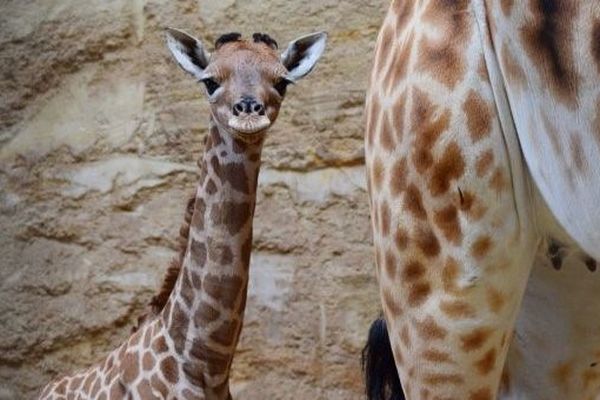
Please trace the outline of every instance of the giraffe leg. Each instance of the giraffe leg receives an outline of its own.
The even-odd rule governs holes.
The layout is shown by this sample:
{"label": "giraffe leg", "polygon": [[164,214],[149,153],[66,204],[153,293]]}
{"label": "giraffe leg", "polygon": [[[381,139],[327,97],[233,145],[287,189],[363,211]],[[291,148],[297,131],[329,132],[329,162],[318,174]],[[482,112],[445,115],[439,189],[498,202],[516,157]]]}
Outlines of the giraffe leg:
{"label": "giraffe leg", "polygon": [[534,228],[528,182],[506,100],[496,91],[498,74],[490,76],[487,63],[490,47],[482,32],[468,2],[434,2],[430,3],[394,2],[381,32],[367,105],[366,157],[380,292],[397,369],[407,399],[495,400],[516,317],[534,257],[537,233]]}

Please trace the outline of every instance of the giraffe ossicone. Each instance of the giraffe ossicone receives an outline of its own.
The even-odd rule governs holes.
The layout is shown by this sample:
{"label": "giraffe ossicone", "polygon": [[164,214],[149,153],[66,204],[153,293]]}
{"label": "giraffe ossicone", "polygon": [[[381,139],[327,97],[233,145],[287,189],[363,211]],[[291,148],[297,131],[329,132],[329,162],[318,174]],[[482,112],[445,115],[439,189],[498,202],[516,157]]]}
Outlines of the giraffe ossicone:
{"label": "giraffe ossicone", "polygon": [[324,50],[327,35],[321,32],[301,37],[290,44],[280,57],[276,42],[266,34],[254,34],[252,40],[245,40],[237,33],[223,35],[216,42],[214,52],[210,55],[200,40],[180,30],[169,28],[166,34],[168,47],[180,66],[204,85],[211,112],[204,152],[200,161],[201,173],[196,193],[186,209],[186,222],[179,233],[184,244],[178,259],[170,266],[161,290],[152,300],[150,309],[130,338],[99,363],[82,372],[53,381],[43,389],[40,399],[181,399],[224,400],[232,398],[229,389],[229,371],[242,326],[246,300],[252,239],[252,228],[261,153],[266,131],[276,120],[288,85],[307,75],[314,67]]}
{"label": "giraffe ossicone", "polygon": [[[538,399],[580,400],[597,398],[600,393],[600,279],[595,259],[600,258],[600,214],[597,208],[600,190],[600,5],[593,1],[394,0],[380,30],[367,98],[365,148],[374,243],[380,293],[388,334],[382,332],[383,321],[377,321],[366,349],[370,399],[400,398],[400,380],[407,399],[505,400]],[[392,366],[378,363],[391,352],[395,361]],[[388,374],[386,369],[395,367],[398,374]]]}

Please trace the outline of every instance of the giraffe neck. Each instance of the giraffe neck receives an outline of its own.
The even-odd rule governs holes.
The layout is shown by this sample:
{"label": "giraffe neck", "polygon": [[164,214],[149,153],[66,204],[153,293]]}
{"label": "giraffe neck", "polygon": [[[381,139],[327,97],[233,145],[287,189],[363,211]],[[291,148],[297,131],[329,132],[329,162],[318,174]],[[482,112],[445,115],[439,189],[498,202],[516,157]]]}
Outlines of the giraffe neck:
{"label": "giraffe neck", "polygon": [[173,348],[183,362],[183,371],[191,382],[203,388],[206,394],[215,393],[210,398],[220,399],[228,396],[227,381],[232,360],[242,325],[247,292],[249,265],[252,242],[252,221],[256,199],[256,190],[263,139],[251,144],[241,141],[222,131],[211,118],[210,130],[201,164],[201,178],[198,186],[188,242],[188,248],[176,286],[162,315],[166,330],[173,341]]}

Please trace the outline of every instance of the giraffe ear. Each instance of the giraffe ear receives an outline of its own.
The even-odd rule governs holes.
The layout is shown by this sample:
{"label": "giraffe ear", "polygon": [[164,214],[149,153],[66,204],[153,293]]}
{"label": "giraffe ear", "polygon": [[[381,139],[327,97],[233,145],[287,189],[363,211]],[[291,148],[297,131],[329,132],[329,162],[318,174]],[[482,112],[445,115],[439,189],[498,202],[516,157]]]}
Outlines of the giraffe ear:
{"label": "giraffe ear", "polygon": [[198,79],[201,79],[203,73],[209,62],[210,54],[204,48],[200,40],[179,29],[167,28],[166,33],[167,46],[180,66],[186,71]]}
{"label": "giraffe ear", "polygon": [[317,32],[298,38],[290,43],[281,56],[281,62],[289,70],[287,78],[292,81],[297,81],[310,73],[323,53],[326,45],[327,37],[327,32]]}

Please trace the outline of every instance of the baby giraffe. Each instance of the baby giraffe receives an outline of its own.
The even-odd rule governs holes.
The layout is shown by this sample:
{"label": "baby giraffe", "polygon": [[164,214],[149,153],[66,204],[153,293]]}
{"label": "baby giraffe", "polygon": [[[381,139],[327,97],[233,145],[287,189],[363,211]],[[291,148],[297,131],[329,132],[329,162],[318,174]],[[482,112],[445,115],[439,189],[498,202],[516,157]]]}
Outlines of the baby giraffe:
{"label": "baby giraffe", "polygon": [[242,40],[239,33],[224,34],[216,41],[214,54],[209,54],[199,40],[181,30],[167,29],[167,45],[181,67],[204,85],[211,110],[209,132],[201,162],[201,176],[197,190],[189,229],[186,250],[181,260],[178,276],[164,307],[144,322],[130,338],[98,364],[84,371],[48,384],[41,394],[41,399],[147,399],[218,400],[231,398],[228,381],[232,360],[241,330],[246,300],[252,239],[252,225],[261,152],[267,130],[276,119],[288,85],[307,75],[313,68],[324,50],[327,37],[325,33],[315,33],[292,41],[280,57],[277,53],[277,43],[266,34],[253,34],[253,40]]}

